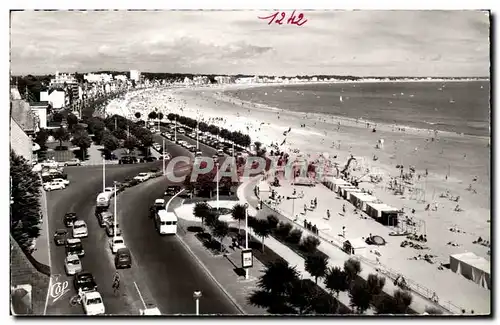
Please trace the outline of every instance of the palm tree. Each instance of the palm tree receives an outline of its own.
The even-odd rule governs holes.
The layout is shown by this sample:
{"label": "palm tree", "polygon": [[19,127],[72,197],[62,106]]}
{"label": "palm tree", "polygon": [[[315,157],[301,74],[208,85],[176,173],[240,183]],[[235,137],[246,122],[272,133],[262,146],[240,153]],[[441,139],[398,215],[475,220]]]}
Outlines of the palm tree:
{"label": "palm tree", "polygon": [[204,219],[208,214],[210,210],[210,206],[205,202],[200,202],[196,203],[193,209],[193,215],[196,217],[201,219],[201,224],[203,227],[204,223]]}
{"label": "palm tree", "polygon": [[402,313],[407,314],[409,306],[410,306],[412,301],[412,297],[411,293],[405,290],[397,289],[394,293],[394,298],[399,311]]}
{"label": "palm tree", "polygon": [[369,292],[368,287],[366,283],[363,279],[359,279],[354,280],[349,290],[350,304],[352,308],[356,308],[357,312],[361,314],[369,308],[372,297]]}
{"label": "palm tree", "polygon": [[229,228],[227,222],[216,220],[212,226],[212,228],[211,226],[213,236],[219,240],[220,245],[218,250],[222,252],[223,243],[224,239],[228,236],[229,232]]}
{"label": "palm tree", "polygon": [[348,288],[347,274],[339,267],[330,267],[326,273],[324,281],[325,286],[332,292],[336,292],[338,298],[340,291],[346,291]]}
{"label": "palm tree", "polygon": [[161,111],[160,114],[159,112],[157,116],[159,120],[162,120],[164,117],[164,115]]}
{"label": "palm tree", "polygon": [[327,270],[328,260],[326,256],[317,254],[313,254],[315,255],[310,255],[306,257],[305,262],[305,269],[309,274],[315,278],[315,282],[317,285],[317,281],[319,277],[324,277],[326,273]]}
{"label": "palm tree", "polygon": [[244,220],[246,215],[246,209],[244,205],[240,204],[236,204],[235,207],[234,205],[231,212],[233,220],[237,220],[238,222],[238,233],[240,233],[240,226],[241,220]]}
{"label": "palm tree", "polygon": [[293,286],[299,279],[299,274],[295,267],[290,266],[288,262],[280,259],[268,265],[264,273],[259,279],[257,284],[258,288],[268,292],[276,296],[286,296],[290,294],[292,290]]}
{"label": "palm tree", "polygon": [[376,274],[369,274],[367,279],[367,283],[368,289],[371,295],[374,296],[379,295],[382,291],[383,288],[385,284],[385,278]]}
{"label": "palm tree", "polygon": [[261,219],[257,220],[256,220],[252,227],[255,232],[257,236],[261,237],[262,241],[262,252],[264,252],[264,241],[271,233],[271,229],[269,224],[267,220]]}
{"label": "palm tree", "polygon": [[148,118],[151,119],[156,119],[157,117],[157,113],[155,111],[151,111],[148,115]]}
{"label": "palm tree", "polygon": [[361,272],[361,265],[359,261],[353,258],[351,258],[344,262],[344,271],[347,275],[348,284],[349,283],[356,279],[357,275]]}
{"label": "palm tree", "polygon": [[135,115],[135,116],[138,120],[139,118],[140,120],[141,114],[140,112],[136,112]]}

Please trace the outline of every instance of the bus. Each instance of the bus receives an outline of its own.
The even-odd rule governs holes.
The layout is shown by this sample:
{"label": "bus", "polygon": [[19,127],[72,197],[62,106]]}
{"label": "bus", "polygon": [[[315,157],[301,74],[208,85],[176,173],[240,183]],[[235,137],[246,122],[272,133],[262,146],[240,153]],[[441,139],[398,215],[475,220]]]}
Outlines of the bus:
{"label": "bus", "polygon": [[155,227],[159,233],[160,235],[171,234],[175,235],[177,232],[177,225],[178,219],[174,212],[168,212],[165,210],[160,210],[156,212],[155,219]]}

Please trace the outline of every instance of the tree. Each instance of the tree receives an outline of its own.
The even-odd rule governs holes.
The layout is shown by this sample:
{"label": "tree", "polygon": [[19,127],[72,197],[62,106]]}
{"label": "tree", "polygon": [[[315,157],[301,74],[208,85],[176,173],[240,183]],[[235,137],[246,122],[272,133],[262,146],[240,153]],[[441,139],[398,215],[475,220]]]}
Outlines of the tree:
{"label": "tree", "polygon": [[261,237],[262,241],[262,252],[264,252],[264,246],[265,248],[264,242],[265,238],[268,238],[271,233],[271,229],[269,224],[267,220],[263,219],[258,219],[255,223],[252,228],[257,236]]}
{"label": "tree", "polygon": [[326,256],[317,254],[313,254],[315,255],[308,255],[305,260],[305,270],[309,273],[315,278],[315,282],[317,285],[317,281],[319,277],[324,277],[326,273],[327,270],[328,260]]}
{"label": "tree", "polygon": [[49,135],[47,129],[43,128],[41,128],[36,135],[34,142],[36,143],[40,146],[41,150],[45,150],[46,148],[46,143],[48,139]]}
{"label": "tree", "polygon": [[103,120],[99,118],[95,117],[93,117],[85,121],[86,124],[87,122],[88,126],[89,132],[97,137],[99,136],[101,132],[105,130],[106,126]]}
{"label": "tree", "polygon": [[60,127],[54,131],[53,135],[56,140],[59,141],[59,147],[62,147],[62,142],[64,141],[68,141],[70,137],[70,135],[67,129],[61,126],[62,127]]}
{"label": "tree", "polygon": [[279,219],[274,215],[268,215],[267,218],[267,220],[270,226],[271,230],[275,230],[278,226],[279,222]]}
{"label": "tree", "polygon": [[408,313],[408,309],[411,304],[412,300],[412,296],[411,293],[405,290],[397,289],[394,293],[394,299],[399,311],[402,313],[406,314]]}
{"label": "tree", "polygon": [[302,236],[302,231],[299,229],[292,229],[289,234],[286,238],[287,241],[292,244],[299,244]]}
{"label": "tree", "polygon": [[10,158],[10,174],[12,183],[11,188],[11,195],[13,202],[10,206],[10,232],[12,236],[18,243],[22,249],[30,253],[32,252],[33,240],[37,238],[40,234],[40,224],[42,216],[41,212],[40,193],[41,182],[39,177],[36,173],[32,171],[32,166],[21,156],[16,155],[11,149]]}
{"label": "tree", "polygon": [[52,121],[59,123],[61,123],[63,121],[64,117],[62,114],[63,113],[55,112],[52,116]]}
{"label": "tree", "polygon": [[260,150],[262,146],[262,143],[258,141],[255,141],[254,144],[255,148],[255,152],[258,153]]}
{"label": "tree", "polygon": [[103,145],[105,150],[109,153],[117,149],[118,149],[120,144],[118,139],[113,135],[109,133],[105,135],[101,141],[102,146]]}
{"label": "tree", "polygon": [[348,282],[346,273],[342,269],[338,267],[330,267],[326,273],[324,281],[325,286],[332,292],[335,292],[338,298],[340,292],[346,291],[348,288]]}
{"label": "tree", "polygon": [[68,127],[70,130],[73,129],[74,126],[78,124],[78,120],[77,116],[72,113],[69,113],[66,118],[68,126]]}
{"label": "tree", "polygon": [[151,111],[148,115],[148,118],[151,119],[156,119],[158,115],[157,114],[155,111]]}
{"label": "tree", "polygon": [[212,226],[211,228],[212,232],[212,235],[219,240],[220,245],[219,249],[222,253],[223,247],[223,243],[224,239],[228,236],[229,232],[229,227],[227,223],[227,222],[216,220]]}
{"label": "tree", "polygon": [[128,149],[128,150],[132,150],[136,147],[137,147],[139,143],[138,142],[136,137],[134,136],[129,136],[124,142],[124,147]]}
{"label": "tree", "polygon": [[139,118],[140,120],[141,114],[140,112],[136,112],[135,115],[135,116],[138,120]]}
{"label": "tree", "polygon": [[244,220],[246,215],[246,209],[244,205],[240,204],[237,204],[233,206],[231,213],[233,220],[237,220],[238,222],[238,234],[240,231],[240,226],[241,220]]}
{"label": "tree", "polygon": [[356,279],[357,275],[361,272],[361,265],[359,261],[353,258],[349,258],[348,260],[344,262],[344,272],[346,273],[348,282],[349,283]]}
{"label": "tree", "polygon": [[308,236],[302,240],[301,248],[306,252],[310,254],[312,254],[316,252],[317,250],[317,248],[320,244],[320,240],[314,236],[312,235],[310,235]]}
{"label": "tree", "polygon": [[82,156],[82,160],[85,160],[86,153],[88,148],[90,147],[92,142],[87,132],[83,130],[76,133],[73,137],[72,141],[73,145],[78,146],[80,149]]}
{"label": "tree", "polygon": [[123,129],[119,129],[112,131],[112,135],[119,139],[126,139],[128,135],[126,131]]}
{"label": "tree", "polygon": [[164,118],[164,114],[161,112],[159,112],[157,116],[159,120],[162,120]]}
{"label": "tree", "polygon": [[349,290],[350,304],[352,308],[356,308],[357,312],[361,314],[369,308],[372,297],[368,289],[366,282],[362,279],[358,278],[358,279],[354,280]]}
{"label": "tree", "polygon": [[386,294],[380,294],[373,297],[372,298],[372,303],[377,314],[381,314],[385,315],[390,314],[398,314],[398,307],[393,297],[390,296]]}
{"label": "tree", "polygon": [[276,234],[283,239],[286,239],[288,236],[293,227],[290,223],[284,222],[280,222],[276,230]]}
{"label": "tree", "polygon": [[218,215],[213,209],[209,209],[204,219],[205,224],[208,228],[212,229],[217,222],[218,220]]}
{"label": "tree", "polygon": [[370,293],[373,296],[379,295],[382,291],[385,284],[385,278],[376,274],[369,274],[367,280],[367,286]]}
{"label": "tree", "polygon": [[299,279],[299,274],[295,267],[290,266],[288,262],[280,259],[274,262],[267,266],[263,275],[259,279],[257,284],[258,288],[263,290],[269,292],[275,296],[288,296],[292,291],[293,286]]}
{"label": "tree", "polygon": [[320,294],[319,288],[310,280],[304,280],[300,279],[295,282],[292,287],[292,290],[289,296],[289,302],[292,306],[296,308],[299,315],[309,314],[314,311],[314,307],[319,299],[318,298]]}
{"label": "tree", "polygon": [[193,209],[193,215],[196,217],[201,219],[201,223],[203,227],[204,224],[204,219],[208,214],[210,210],[210,206],[205,202],[200,202],[196,203]]}

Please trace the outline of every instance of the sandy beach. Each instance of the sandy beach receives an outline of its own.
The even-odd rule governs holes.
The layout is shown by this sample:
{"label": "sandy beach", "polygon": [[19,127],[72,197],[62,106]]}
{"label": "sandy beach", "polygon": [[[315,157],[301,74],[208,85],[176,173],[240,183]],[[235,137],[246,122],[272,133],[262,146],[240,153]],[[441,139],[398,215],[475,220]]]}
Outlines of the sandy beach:
{"label": "sandy beach", "polygon": [[[489,247],[471,243],[480,237],[484,240],[490,241],[490,157],[489,138],[444,132],[436,134],[432,131],[401,126],[377,124],[373,133],[374,125],[363,121],[316,114],[309,114],[275,109],[235,99],[222,94],[224,87],[217,88],[157,89],[145,90],[127,94],[126,100],[115,100],[107,109],[107,114],[120,114],[133,119],[134,112],[142,112],[143,117],[155,109],[166,114],[175,113],[249,134],[253,141],[260,141],[266,146],[283,144],[279,149],[294,154],[299,153],[312,159],[326,152],[332,162],[343,168],[351,154],[356,158],[353,175],[364,175],[368,169],[371,174],[381,176],[383,181],[377,184],[371,183],[369,177],[364,177],[359,187],[368,190],[385,203],[397,208],[404,208],[407,216],[424,225],[421,230],[427,235],[429,251],[415,251],[415,254],[435,254],[437,263],[449,263],[449,255],[468,251],[490,260]],[[388,180],[399,177],[400,171],[395,165],[404,165],[406,173],[409,166],[415,166],[414,184],[408,185],[403,195],[395,195],[388,187]],[[394,269],[410,270],[412,261],[405,261],[409,256],[385,256],[384,260]],[[427,277],[433,277],[433,272],[438,272],[434,267],[421,269]],[[452,279],[458,285],[467,279],[456,276]],[[377,149],[376,144],[383,138],[383,148]],[[453,281],[445,287],[453,288]],[[429,203],[433,208],[425,210]],[[461,211],[455,211],[458,204]],[[435,280],[427,285],[435,285]],[[246,87],[240,85],[230,87]]]}

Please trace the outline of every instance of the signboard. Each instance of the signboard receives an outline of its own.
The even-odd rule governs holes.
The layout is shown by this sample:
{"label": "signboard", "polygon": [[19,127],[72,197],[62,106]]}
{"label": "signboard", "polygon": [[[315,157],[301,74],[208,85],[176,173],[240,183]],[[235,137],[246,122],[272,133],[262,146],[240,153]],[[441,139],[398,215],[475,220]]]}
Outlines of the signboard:
{"label": "signboard", "polygon": [[253,267],[253,254],[251,249],[244,249],[241,254],[242,262],[242,268],[249,268]]}

